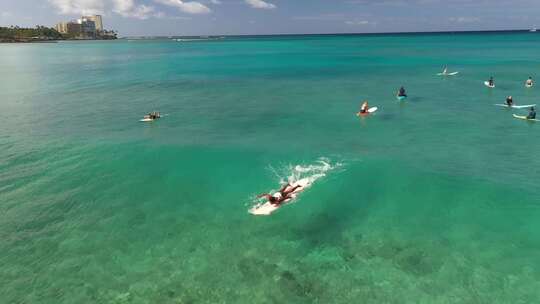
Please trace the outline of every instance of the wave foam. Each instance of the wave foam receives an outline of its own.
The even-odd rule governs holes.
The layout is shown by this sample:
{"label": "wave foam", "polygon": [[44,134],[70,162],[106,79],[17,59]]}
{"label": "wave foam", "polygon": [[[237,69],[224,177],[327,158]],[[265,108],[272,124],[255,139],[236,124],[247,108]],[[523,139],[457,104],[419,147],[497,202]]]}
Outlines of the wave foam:
{"label": "wave foam", "polygon": [[278,183],[282,185],[287,183],[292,184],[303,179],[307,179],[310,185],[316,181],[326,176],[328,172],[342,166],[342,163],[333,163],[327,158],[321,157],[316,161],[312,164],[302,164],[292,165],[290,164],[283,167],[279,170],[277,170],[271,166],[268,167],[274,174],[278,179]]}

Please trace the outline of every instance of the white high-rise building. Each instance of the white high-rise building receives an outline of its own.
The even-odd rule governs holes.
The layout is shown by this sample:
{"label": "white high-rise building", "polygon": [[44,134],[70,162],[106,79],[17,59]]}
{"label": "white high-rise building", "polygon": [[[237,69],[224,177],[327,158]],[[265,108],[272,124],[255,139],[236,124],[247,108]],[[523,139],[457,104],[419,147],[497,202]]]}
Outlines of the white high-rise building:
{"label": "white high-rise building", "polygon": [[102,15],[91,15],[89,16],[84,16],[81,18],[88,20],[88,21],[92,21],[95,23],[95,27],[96,31],[100,32],[103,31]]}
{"label": "white high-rise building", "polygon": [[61,22],[57,24],[56,23],[55,28],[59,33],[66,34],[68,33],[68,23],[66,22]]}

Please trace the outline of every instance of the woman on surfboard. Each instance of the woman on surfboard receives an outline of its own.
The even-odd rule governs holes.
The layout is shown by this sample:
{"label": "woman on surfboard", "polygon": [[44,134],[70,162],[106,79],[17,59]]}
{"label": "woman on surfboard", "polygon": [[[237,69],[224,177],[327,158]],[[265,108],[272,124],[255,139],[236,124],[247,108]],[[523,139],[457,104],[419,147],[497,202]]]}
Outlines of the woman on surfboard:
{"label": "woman on surfboard", "polygon": [[369,108],[368,101],[366,100],[362,103],[359,114],[366,114],[370,113],[368,111]]}
{"label": "woman on surfboard", "polygon": [[271,204],[278,206],[282,204],[285,201],[292,198],[291,196],[294,192],[297,189],[301,187],[301,185],[297,185],[293,187],[288,183],[282,187],[277,193],[273,195],[266,193],[258,195],[257,198],[261,198],[263,197],[267,199]]}

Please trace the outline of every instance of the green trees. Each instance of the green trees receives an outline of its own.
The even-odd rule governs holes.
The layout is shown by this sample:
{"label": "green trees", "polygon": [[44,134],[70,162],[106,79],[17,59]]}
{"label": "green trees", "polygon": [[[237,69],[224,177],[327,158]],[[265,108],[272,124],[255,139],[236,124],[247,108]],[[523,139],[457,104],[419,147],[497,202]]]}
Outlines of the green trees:
{"label": "green trees", "polygon": [[34,28],[23,28],[16,26],[4,27],[0,27],[0,42],[16,42],[33,41],[56,40],[63,39],[62,35],[54,29],[39,25]]}
{"label": "green trees", "polygon": [[[79,34],[62,34],[53,28],[38,25],[34,28],[22,28],[18,26],[0,27],[0,42],[26,42],[39,41],[62,40],[80,39]],[[96,39],[104,40],[117,39],[117,33],[113,31],[102,31],[97,33]]]}

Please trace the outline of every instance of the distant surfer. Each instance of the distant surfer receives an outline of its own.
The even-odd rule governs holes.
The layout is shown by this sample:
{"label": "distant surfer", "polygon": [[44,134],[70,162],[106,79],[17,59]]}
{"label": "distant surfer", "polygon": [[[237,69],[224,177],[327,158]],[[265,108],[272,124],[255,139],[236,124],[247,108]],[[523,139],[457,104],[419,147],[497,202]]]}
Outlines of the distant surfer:
{"label": "distant surfer", "polygon": [[143,117],[145,118],[143,119],[149,119],[154,120],[160,118],[161,116],[160,112],[153,111],[153,112],[149,113]]}
{"label": "distant surfer", "polygon": [[491,76],[489,80],[488,79],[488,84],[490,87],[494,87],[494,80],[492,76]]}
{"label": "distant surfer", "polygon": [[536,115],[535,108],[533,107],[531,107],[529,113],[526,118],[528,119],[532,119],[532,120],[536,119]]}
{"label": "distant surfer", "polygon": [[366,100],[362,103],[359,114],[366,114],[370,113],[368,111],[369,108],[368,101]]}
{"label": "distant surfer", "polygon": [[261,198],[263,197],[267,199],[271,204],[278,206],[282,204],[285,200],[292,199],[292,195],[296,189],[297,189],[303,186],[299,185],[293,186],[288,183],[282,187],[277,193],[273,195],[266,193],[258,195],[257,198]]}
{"label": "distant surfer", "polygon": [[533,84],[533,82],[532,77],[529,77],[526,82],[526,86],[527,86],[531,87]]}
{"label": "distant surfer", "polygon": [[400,97],[407,97],[406,91],[405,90],[403,86],[401,86],[399,90],[398,89],[398,93],[397,96]]}
{"label": "distant surfer", "polygon": [[508,96],[506,99],[506,105],[510,107],[513,105],[513,100],[512,96]]}
{"label": "distant surfer", "polygon": [[[454,71],[456,72],[448,72],[448,68],[446,64],[445,66],[444,64],[442,72],[441,72],[436,75],[443,76],[454,76],[458,74],[460,72]],[[487,81],[486,82],[487,84]]]}
{"label": "distant surfer", "polygon": [[161,117],[160,112],[158,112],[154,111],[154,112],[149,113],[150,118],[152,119],[156,119]]}

